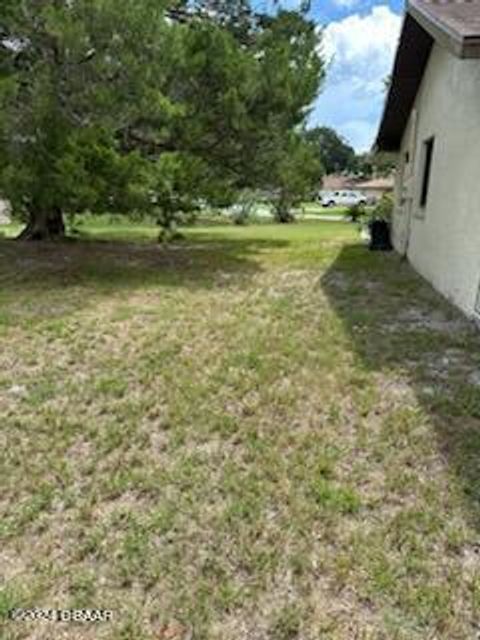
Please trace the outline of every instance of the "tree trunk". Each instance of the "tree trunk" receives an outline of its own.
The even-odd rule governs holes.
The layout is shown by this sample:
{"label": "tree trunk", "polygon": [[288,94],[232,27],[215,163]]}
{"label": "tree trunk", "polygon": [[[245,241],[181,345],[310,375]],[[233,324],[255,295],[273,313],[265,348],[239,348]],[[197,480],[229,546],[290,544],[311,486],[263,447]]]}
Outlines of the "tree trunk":
{"label": "tree trunk", "polygon": [[290,223],[294,221],[294,215],[292,214],[291,209],[287,204],[281,203],[275,207],[275,217],[277,222],[284,224]]}
{"label": "tree trunk", "polygon": [[29,212],[30,216],[29,220],[25,228],[18,237],[17,240],[34,241],[57,240],[65,238],[65,228],[62,211],[59,207],[55,207],[48,211],[43,210],[32,207]]}

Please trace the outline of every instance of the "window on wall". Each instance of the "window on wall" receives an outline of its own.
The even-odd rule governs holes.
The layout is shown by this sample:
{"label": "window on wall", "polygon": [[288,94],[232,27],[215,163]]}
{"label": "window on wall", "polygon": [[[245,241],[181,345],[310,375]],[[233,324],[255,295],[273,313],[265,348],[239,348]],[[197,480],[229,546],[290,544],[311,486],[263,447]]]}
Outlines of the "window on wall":
{"label": "window on wall", "polygon": [[428,198],[432,164],[434,145],[434,137],[431,137],[424,142],[423,157],[424,158],[423,165],[423,171],[421,191],[420,202],[420,206],[423,208],[427,205]]}

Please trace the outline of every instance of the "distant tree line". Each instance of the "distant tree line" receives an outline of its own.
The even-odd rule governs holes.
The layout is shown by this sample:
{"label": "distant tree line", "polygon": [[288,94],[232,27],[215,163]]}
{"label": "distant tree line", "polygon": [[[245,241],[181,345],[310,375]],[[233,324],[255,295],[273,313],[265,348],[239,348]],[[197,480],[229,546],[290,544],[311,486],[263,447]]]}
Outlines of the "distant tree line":
{"label": "distant tree line", "polygon": [[340,135],[334,129],[327,127],[317,127],[308,130],[305,134],[307,141],[313,148],[317,157],[321,163],[326,174],[342,173],[353,174],[366,178],[371,177],[375,174],[386,175],[390,174],[394,166],[394,162],[390,156],[368,153],[357,154],[352,146]]}

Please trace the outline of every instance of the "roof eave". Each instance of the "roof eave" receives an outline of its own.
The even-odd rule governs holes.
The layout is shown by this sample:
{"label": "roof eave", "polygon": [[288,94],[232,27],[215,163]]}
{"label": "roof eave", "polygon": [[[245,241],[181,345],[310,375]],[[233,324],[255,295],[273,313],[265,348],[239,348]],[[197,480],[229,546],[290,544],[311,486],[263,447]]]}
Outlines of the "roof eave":
{"label": "roof eave", "polygon": [[374,147],[374,151],[395,152],[399,150],[403,133],[407,124],[409,115],[419,89],[430,54],[433,43],[433,38],[408,12],[404,20],[394,65],[391,85],[386,100],[378,135]]}
{"label": "roof eave", "polygon": [[[446,48],[454,55],[459,58],[480,58],[480,34],[474,32],[470,34],[460,33],[451,28],[428,10],[421,0],[408,0],[407,8],[394,67],[392,82],[386,101],[379,131],[374,147],[374,151],[382,151],[395,152],[399,150],[404,131],[407,123],[406,110],[410,111],[413,106],[428,60],[431,48],[434,42]],[[408,49],[414,48],[419,54],[414,61],[410,60],[413,86],[409,86],[408,77],[404,68],[412,51]],[[409,40],[408,30],[415,31],[419,34],[406,45],[404,40]]]}
{"label": "roof eave", "polygon": [[478,35],[468,36],[463,36],[437,18],[431,13],[426,11],[416,0],[409,0],[408,5],[408,12],[434,39],[439,45],[443,46],[449,50],[456,56],[460,58],[475,58],[480,57],[480,38]]}

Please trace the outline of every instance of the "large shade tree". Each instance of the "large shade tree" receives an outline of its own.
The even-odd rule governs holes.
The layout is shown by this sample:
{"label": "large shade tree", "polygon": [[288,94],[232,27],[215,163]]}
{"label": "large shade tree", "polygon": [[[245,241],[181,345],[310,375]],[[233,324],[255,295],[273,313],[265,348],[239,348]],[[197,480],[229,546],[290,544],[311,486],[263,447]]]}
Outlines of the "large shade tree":
{"label": "large shade tree", "polygon": [[328,127],[317,127],[308,130],[306,134],[307,139],[315,149],[317,158],[321,161],[326,173],[330,174],[338,172],[351,172],[355,171],[357,164],[357,160],[355,151],[351,145],[341,136],[334,130]]}
{"label": "large shade tree", "polygon": [[[135,211],[157,214],[160,223],[168,228],[181,212],[192,210],[201,198],[211,202],[232,200],[244,187],[276,189],[273,161],[286,163],[293,147],[301,154],[299,134],[311,103],[321,84],[324,68],[318,56],[318,35],[312,24],[296,13],[281,13],[274,17],[254,14],[248,1],[200,0],[194,2],[155,0],[4,0],[0,9],[0,189],[27,221],[22,237],[38,239],[58,237],[64,233],[63,213]],[[292,136],[299,136],[294,146]]]}

